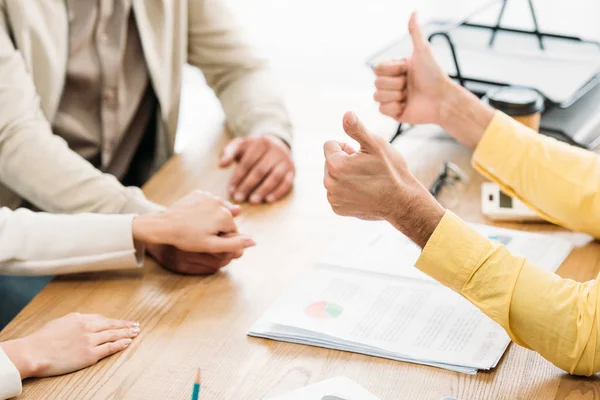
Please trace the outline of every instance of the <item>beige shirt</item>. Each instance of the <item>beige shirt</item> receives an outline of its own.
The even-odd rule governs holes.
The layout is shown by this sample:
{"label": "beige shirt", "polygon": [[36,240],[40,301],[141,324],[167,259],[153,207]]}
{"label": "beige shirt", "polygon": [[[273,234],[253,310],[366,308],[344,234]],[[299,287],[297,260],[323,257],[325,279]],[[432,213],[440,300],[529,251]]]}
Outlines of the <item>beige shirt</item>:
{"label": "beige shirt", "polygon": [[54,133],[64,138],[71,148],[102,171],[110,173],[120,179],[124,177],[141,140],[152,119],[153,105],[156,100],[150,85],[142,47],[132,8],[131,0],[67,0],[69,23],[69,53],[64,91],[53,124]]}
{"label": "beige shirt", "polygon": [[[140,190],[134,187],[125,187],[112,175],[103,173],[70,148],[64,140],[51,129],[62,100],[69,61],[70,25],[66,0],[40,1],[0,0],[0,204],[16,208],[25,199],[40,209],[57,213],[97,212],[102,213],[143,213],[161,209],[144,197]],[[173,153],[178,123],[182,68],[187,63],[199,67],[222,104],[230,130],[234,135],[267,134],[275,135],[292,143],[291,125],[279,91],[265,60],[257,55],[227,8],[227,0],[129,0],[143,49],[143,56],[157,101],[157,112],[152,124],[155,138],[153,168],[159,168]],[[91,0],[76,0],[89,6]],[[144,135],[145,142],[152,135]]]}

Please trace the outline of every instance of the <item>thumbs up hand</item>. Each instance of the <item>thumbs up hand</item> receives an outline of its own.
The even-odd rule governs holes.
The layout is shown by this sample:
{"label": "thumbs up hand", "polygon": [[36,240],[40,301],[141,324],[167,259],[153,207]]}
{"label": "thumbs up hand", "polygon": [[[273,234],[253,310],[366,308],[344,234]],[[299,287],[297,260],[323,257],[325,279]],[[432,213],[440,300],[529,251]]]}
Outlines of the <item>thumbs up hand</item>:
{"label": "thumbs up hand", "polygon": [[374,99],[380,103],[380,112],[399,121],[413,124],[434,123],[441,124],[440,110],[442,103],[448,92],[452,90],[455,85],[436,61],[427,39],[417,21],[417,16],[413,12],[409,24],[409,30],[413,44],[413,53],[410,58],[398,61],[383,62],[375,67],[376,78]]}
{"label": "thumbs up hand", "polygon": [[[409,170],[405,160],[397,150],[381,137],[371,134],[358,119],[354,113],[350,112],[344,116],[343,127],[346,133],[360,144],[360,149],[356,150],[347,144],[331,141],[325,143],[324,150],[326,160],[324,182],[329,203],[336,214],[344,216],[351,216],[366,220],[386,220],[405,233],[418,244],[424,245],[444,214],[444,209],[430,194],[426,188],[419,182]],[[424,225],[431,227],[424,235],[413,237],[415,226],[420,227]]]}

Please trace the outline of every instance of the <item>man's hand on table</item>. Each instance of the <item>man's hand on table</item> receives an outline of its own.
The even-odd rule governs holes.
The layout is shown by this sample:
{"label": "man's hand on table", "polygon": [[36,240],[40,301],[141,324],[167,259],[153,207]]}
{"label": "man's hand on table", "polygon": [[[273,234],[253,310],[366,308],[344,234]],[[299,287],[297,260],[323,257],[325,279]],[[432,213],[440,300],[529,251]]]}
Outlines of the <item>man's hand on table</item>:
{"label": "man's hand on table", "polygon": [[413,43],[413,55],[408,59],[384,62],[375,67],[376,79],[375,83],[376,89],[374,96],[375,100],[380,103],[380,111],[398,121],[413,124],[438,124],[463,145],[472,149],[476,147],[493,117],[494,111],[488,106],[480,102],[478,98],[452,81],[435,59],[432,48],[417,22],[416,13],[412,14],[409,24],[409,30]]}
{"label": "man's hand on table", "polygon": [[327,191],[328,200],[336,214],[344,216],[351,216],[366,220],[386,220],[406,235],[418,245],[424,247],[442,218],[445,210],[409,170],[405,161],[399,152],[383,138],[370,134],[354,114],[350,112],[344,116],[343,125],[345,132],[360,144],[360,150],[355,150],[348,144],[332,141],[325,143],[324,148],[326,161],[325,166],[324,184]]}
{"label": "man's hand on table", "polygon": [[237,163],[229,185],[229,193],[232,199],[239,203],[247,201],[253,204],[259,204],[264,202],[273,203],[284,197],[292,188],[295,175],[295,169],[289,146],[280,138],[273,136],[248,136],[250,137],[233,139],[225,148],[222,153],[219,166],[225,168]]}
{"label": "man's hand on table", "polygon": [[240,207],[226,202],[215,196],[205,192],[195,191],[182,199],[161,214],[152,214],[135,217],[133,224],[133,233],[134,239],[147,245],[147,250],[160,264],[177,273],[197,275],[213,273],[243,255],[244,250],[255,245],[254,241],[248,236],[238,233],[234,218],[240,214]]}
{"label": "man's hand on table", "polygon": [[147,245],[147,251],[159,264],[176,273],[187,275],[207,275],[215,273],[220,269],[230,264],[235,259],[240,258],[243,254],[243,249],[233,253],[198,253],[182,251],[173,246],[163,245]]}

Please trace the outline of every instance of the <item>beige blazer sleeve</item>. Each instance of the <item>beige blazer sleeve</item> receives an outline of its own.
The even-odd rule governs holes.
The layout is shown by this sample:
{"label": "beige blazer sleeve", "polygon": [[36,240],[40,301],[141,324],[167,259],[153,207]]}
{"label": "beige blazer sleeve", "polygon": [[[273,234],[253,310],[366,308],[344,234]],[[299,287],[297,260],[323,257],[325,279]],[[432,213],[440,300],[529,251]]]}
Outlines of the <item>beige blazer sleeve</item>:
{"label": "beige blazer sleeve", "polygon": [[143,263],[144,247],[133,242],[132,227],[133,215],[102,215],[94,214],[60,215],[37,213],[24,209],[13,211],[6,208],[0,208],[0,275],[53,275],[140,267]]}
{"label": "beige blazer sleeve", "polygon": [[[143,262],[144,249],[142,245],[135,245],[132,236],[132,227],[133,215],[101,215],[95,214],[57,215],[42,213],[34,213],[23,208],[13,212],[7,208],[0,208],[0,274],[31,275],[49,275],[140,267]],[[0,400],[7,399],[17,396],[21,393],[22,387],[20,374],[0,346]]]}
{"label": "beige blazer sleeve", "polygon": [[8,358],[0,346],[0,400],[10,399],[21,394],[22,388],[21,378],[19,372],[13,364]]}
{"label": "beige blazer sleeve", "polygon": [[215,92],[221,102],[226,115],[229,127],[235,135],[240,136],[251,134],[270,134],[280,137],[290,144],[292,139],[292,127],[280,92],[265,60],[258,57],[253,49],[244,41],[241,30],[223,0],[189,0],[189,32],[188,59],[191,64],[200,68],[204,74],[208,83]]}
{"label": "beige blazer sleeve", "polygon": [[39,208],[49,212],[60,213],[92,212],[99,213],[143,213],[161,210],[160,207],[146,199],[138,188],[125,188],[112,176],[102,173],[68,147],[65,141],[54,134],[41,109],[35,86],[21,55],[14,47],[7,28],[2,3],[0,3],[0,179],[4,185]]}

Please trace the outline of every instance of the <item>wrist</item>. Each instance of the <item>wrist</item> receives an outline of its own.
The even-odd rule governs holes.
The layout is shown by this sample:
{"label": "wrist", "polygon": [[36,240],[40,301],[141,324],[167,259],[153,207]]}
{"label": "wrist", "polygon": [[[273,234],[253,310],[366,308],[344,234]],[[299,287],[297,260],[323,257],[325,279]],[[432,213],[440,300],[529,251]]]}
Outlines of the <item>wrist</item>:
{"label": "wrist", "polygon": [[456,113],[457,109],[459,108],[464,94],[461,92],[465,89],[448,78],[441,92],[441,98],[439,105],[438,121],[435,123],[446,129],[450,123],[451,125],[452,118]]}
{"label": "wrist", "polygon": [[424,248],[445,214],[445,210],[437,201],[423,186],[419,184],[420,187],[412,194],[408,196],[401,202],[399,207],[395,208],[393,213],[388,216],[386,220],[420,247]]}
{"label": "wrist", "polygon": [[446,89],[439,107],[439,121],[436,123],[439,125],[454,138],[466,147],[472,149],[476,148],[484,133],[491,121],[494,115],[494,110],[490,107],[482,103],[479,98],[461,86],[451,81]]}
{"label": "wrist", "polygon": [[281,136],[273,133],[264,133],[254,132],[249,135],[249,137],[262,137],[266,138],[270,140],[279,146],[286,149],[287,151],[291,152],[291,144],[285,139]]}
{"label": "wrist", "polygon": [[31,353],[31,347],[27,345],[26,337],[18,339],[7,341],[0,344],[2,349],[18,371],[22,380],[28,378],[37,376],[39,371],[41,371],[44,367],[43,362],[39,360],[36,360],[35,356]]}
{"label": "wrist", "polygon": [[161,214],[146,214],[144,215],[134,217],[132,225],[132,234],[134,240],[148,245],[155,244],[168,244],[168,238],[170,237],[168,233],[169,225],[165,223],[161,217]]}

